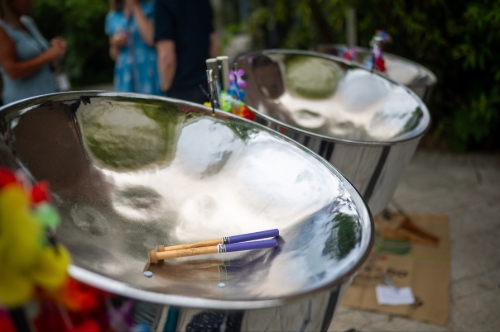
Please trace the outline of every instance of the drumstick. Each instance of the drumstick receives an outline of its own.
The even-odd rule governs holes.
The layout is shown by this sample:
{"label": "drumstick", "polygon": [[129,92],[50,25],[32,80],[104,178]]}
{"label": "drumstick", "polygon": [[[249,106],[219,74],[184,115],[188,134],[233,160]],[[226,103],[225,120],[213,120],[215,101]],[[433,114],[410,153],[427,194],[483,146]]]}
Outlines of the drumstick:
{"label": "drumstick", "polygon": [[165,247],[162,245],[157,247],[158,252],[165,251],[185,249],[213,246],[220,244],[230,244],[256,240],[273,237],[279,236],[279,229],[272,229],[258,232],[219,238],[197,242],[184,244]]}
{"label": "drumstick", "polygon": [[272,239],[268,240],[264,240],[230,244],[220,244],[213,246],[175,250],[159,252],[156,250],[150,250],[148,254],[149,258],[149,262],[154,264],[161,260],[173,258],[192,256],[199,255],[242,251],[249,250],[253,250],[271,248],[277,247],[278,243],[276,239]]}

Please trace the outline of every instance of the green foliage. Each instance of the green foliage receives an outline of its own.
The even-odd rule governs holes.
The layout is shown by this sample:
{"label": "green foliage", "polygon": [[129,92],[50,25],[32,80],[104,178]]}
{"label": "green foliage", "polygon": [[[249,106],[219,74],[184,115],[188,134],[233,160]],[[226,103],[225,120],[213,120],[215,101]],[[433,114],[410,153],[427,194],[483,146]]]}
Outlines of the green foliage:
{"label": "green foliage", "polygon": [[104,32],[104,25],[105,17],[110,8],[107,0],[37,0],[34,4],[34,18],[43,35],[48,39],[58,36],[64,37],[68,44],[68,50],[64,60],[64,67],[74,85],[92,84],[112,81],[113,75],[113,63],[109,56],[108,38]]}
{"label": "green foliage", "polygon": [[[343,41],[344,36],[343,29],[345,18],[345,13],[348,7],[349,1],[343,0],[283,0],[265,1],[249,0],[250,7],[252,11],[247,23],[248,31],[254,38],[254,48],[278,47],[301,49],[307,49],[319,43],[326,43],[334,41]],[[273,45],[273,41],[270,37],[270,32],[276,33],[278,41]]]}
{"label": "green foliage", "polygon": [[337,213],[333,219],[330,230],[329,229],[330,234],[325,243],[322,253],[324,255],[328,255],[332,258],[343,258],[356,246],[360,238],[360,228],[357,217],[355,216],[343,213]]}
{"label": "green foliage", "polygon": [[[500,148],[500,137],[497,129],[500,125],[500,0],[461,0],[450,2],[442,0],[422,1],[392,0],[360,1],[355,4],[358,9],[358,19],[361,44],[366,45],[371,37],[373,30],[384,28],[393,38],[393,43],[386,46],[386,51],[400,55],[413,60],[431,69],[438,78],[438,83],[433,93],[433,97],[428,106],[433,118],[435,135],[445,135],[452,150],[460,152],[476,148]],[[384,7],[384,11],[376,10]]]}
{"label": "green foliage", "polygon": [[224,28],[221,36],[219,36],[221,44],[221,49],[224,50],[228,47],[231,40],[241,33],[241,26],[238,24],[230,24],[225,26],[224,27]]}
{"label": "green foliage", "polygon": [[432,116],[434,135],[445,137],[453,151],[464,151],[476,148],[500,148],[500,92],[500,0],[429,0],[425,1],[409,0],[279,0],[272,1],[257,0],[248,0],[252,12],[244,27],[254,38],[254,47],[259,49],[274,47],[301,49],[311,49],[320,44],[345,43],[345,26],[346,12],[349,5],[357,9],[358,45],[367,47],[376,29],[384,29],[392,36],[392,43],[385,46],[385,51],[399,55],[426,66],[437,75],[438,81],[428,106]]}

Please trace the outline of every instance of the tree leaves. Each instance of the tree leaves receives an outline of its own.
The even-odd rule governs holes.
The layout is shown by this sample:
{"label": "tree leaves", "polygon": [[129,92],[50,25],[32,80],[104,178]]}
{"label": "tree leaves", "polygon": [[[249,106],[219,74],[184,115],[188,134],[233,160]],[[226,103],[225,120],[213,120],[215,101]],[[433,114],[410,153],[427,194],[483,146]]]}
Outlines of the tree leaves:
{"label": "tree leaves", "polygon": [[64,67],[73,83],[79,84],[92,84],[112,81],[113,63],[109,57],[108,50],[108,38],[104,32],[104,21],[109,8],[108,0],[37,0],[34,4],[33,16],[43,35],[48,39],[58,36],[64,37],[68,44],[68,50],[64,60]]}

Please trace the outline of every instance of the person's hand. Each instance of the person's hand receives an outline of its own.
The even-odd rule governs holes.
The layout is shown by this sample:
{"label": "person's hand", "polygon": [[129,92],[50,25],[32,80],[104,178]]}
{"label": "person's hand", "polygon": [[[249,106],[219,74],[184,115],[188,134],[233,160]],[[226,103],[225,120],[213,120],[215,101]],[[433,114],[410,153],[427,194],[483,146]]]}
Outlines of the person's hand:
{"label": "person's hand", "polygon": [[64,50],[64,54],[66,52],[67,44],[66,40],[64,38],[60,37],[56,37],[51,40],[51,44],[54,43],[54,44],[58,44],[59,47]]}
{"label": "person's hand", "polygon": [[111,39],[111,43],[114,44],[112,45],[118,48],[121,48],[127,44],[128,38],[128,34],[122,31],[119,31],[113,35]]}
{"label": "person's hand", "polygon": [[50,43],[50,47],[47,51],[50,55],[53,60],[57,60],[61,58],[66,52],[66,46],[67,46],[66,42],[63,38],[59,37],[55,37],[57,38],[52,39]]}
{"label": "person's hand", "polygon": [[125,0],[125,4],[129,9],[129,10],[133,11],[138,7],[139,3],[139,1],[137,0]]}

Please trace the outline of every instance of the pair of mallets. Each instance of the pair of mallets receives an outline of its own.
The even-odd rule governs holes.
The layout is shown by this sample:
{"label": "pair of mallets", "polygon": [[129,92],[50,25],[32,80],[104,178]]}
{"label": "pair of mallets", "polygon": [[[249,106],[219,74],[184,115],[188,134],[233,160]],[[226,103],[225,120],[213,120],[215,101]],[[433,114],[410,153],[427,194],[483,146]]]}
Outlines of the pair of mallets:
{"label": "pair of mallets", "polygon": [[[209,240],[166,247],[163,245],[159,245],[156,250],[150,250],[148,254],[149,258],[149,262],[155,264],[159,261],[166,259],[199,255],[243,251],[278,247],[278,243],[275,237],[279,236],[279,229],[273,229],[264,231],[239,235],[225,237]],[[271,238],[273,239],[261,240],[266,238]]]}

